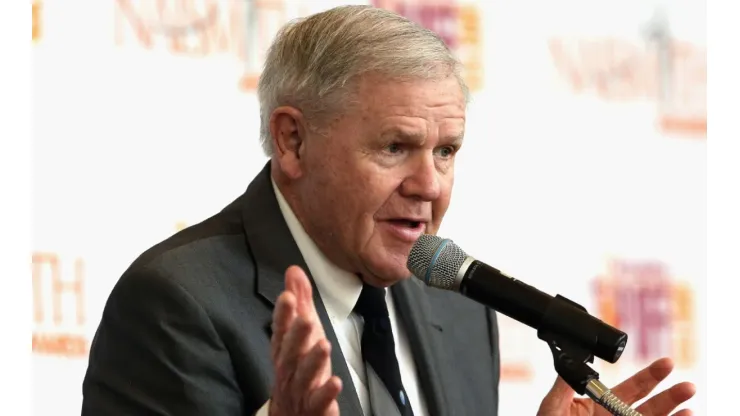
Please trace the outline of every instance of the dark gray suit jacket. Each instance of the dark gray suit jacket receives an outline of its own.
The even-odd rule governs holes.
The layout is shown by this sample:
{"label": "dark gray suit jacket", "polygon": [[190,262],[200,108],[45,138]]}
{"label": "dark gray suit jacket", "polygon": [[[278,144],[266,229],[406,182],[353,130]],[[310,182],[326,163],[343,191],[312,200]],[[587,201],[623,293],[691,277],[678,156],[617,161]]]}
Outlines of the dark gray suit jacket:
{"label": "dark gray suit jacket", "polygon": [[[109,416],[128,415],[217,416],[254,414],[268,399],[274,375],[270,358],[270,326],[274,303],[284,287],[284,273],[288,266],[297,264],[310,274],[282,216],[270,180],[269,162],[241,196],[213,217],[180,232],[144,252],[123,274],[109,296],[90,351],[89,364],[83,385],[82,415]],[[457,294],[427,287],[414,277],[393,286],[391,291],[410,342],[418,370],[419,382],[431,415],[496,415],[498,404],[499,360],[497,327],[495,313]],[[332,348],[332,369],[343,381],[344,387],[338,401],[342,415],[363,415],[341,348]],[[318,292],[314,290],[315,302],[329,341],[337,346],[336,337]]]}

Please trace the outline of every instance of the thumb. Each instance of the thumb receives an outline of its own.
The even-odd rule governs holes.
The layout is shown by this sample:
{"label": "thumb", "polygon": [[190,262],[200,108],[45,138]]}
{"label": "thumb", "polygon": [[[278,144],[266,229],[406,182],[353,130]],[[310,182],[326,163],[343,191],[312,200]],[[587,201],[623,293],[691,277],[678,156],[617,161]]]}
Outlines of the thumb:
{"label": "thumb", "polygon": [[538,413],[538,416],[543,416],[551,414],[564,414],[564,412],[571,404],[575,395],[575,392],[559,375],[550,390],[543,400]]}

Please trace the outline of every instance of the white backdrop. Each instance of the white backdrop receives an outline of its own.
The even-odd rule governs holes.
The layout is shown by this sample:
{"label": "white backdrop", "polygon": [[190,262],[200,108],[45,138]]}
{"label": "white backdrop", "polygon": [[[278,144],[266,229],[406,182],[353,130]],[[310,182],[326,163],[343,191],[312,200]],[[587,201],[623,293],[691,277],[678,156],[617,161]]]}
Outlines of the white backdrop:
{"label": "white backdrop", "polygon": [[[691,380],[700,387],[690,406],[703,414],[705,369],[706,187],[706,13],[701,0],[596,2],[583,0],[461,1],[385,1],[384,3],[444,32],[470,69],[468,77],[474,89],[464,149],[459,156],[454,201],[440,234],[452,238],[469,253],[549,293],[565,295],[631,334],[627,351],[617,365],[595,364],[606,384],[613,385],[656,358],[667,355],[676,358],[678,370],[666,383]],[[140,252],[184,226],[205,219],[240,194],[266,161],[258,144],[258,109],[253,87],[264,51],[276,29],[288,18],[355,1],[248,0],[44,0],[37,4],[33,58],[34,138],[34,312],[34,415],[78,415],[88,350],[108,294],[121,273]],[[555,377],[551,354],[532,330],[501,316],[503,371],[500,407],[503,415],[532,415]],[[649,32],[667,35],[664,42],[647,42]],[[151,5],[159,2],[167,6],[159,16]],[[431,22],[432,10],[448,19]],[[663,25],[654,18],[663,12]]]}

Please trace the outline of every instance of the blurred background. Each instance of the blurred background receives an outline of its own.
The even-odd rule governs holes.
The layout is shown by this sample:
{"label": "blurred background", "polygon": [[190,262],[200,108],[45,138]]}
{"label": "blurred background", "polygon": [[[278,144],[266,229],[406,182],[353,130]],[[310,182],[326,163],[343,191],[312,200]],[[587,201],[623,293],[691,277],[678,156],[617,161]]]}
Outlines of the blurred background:
{"label": "blurred background", "polygon": [[[687,405],[704,414],[706,372],[706,6],[702,0],[556,0],[387,0],[383,1],[295,0],[38,0],[33,3],[33,183],[33,398],[35,415],[79,415],[88,350],[108,294],[123,271],[139,253],[182,228],[204,220],[241,194],[266,161],[258,142],[259,114],[255,88],[265,52],[278,28],[289,20],[343,4],[371,4],[396,11],[440,33],[467,68],[466,79],[474,94],[469,110],[465,145],[458,157],[453,202],[441,232],[474,256],[548,293],[564,295],[631,335],[625,354],[617,364],[594,363],[604,382],[611,387],[660,356],[672,356],[678,368],[665,384],[688,380],[698,384],[699,392]],[[500,315],[502,367],[500,414],[532,416],[556,377],[551,354],[533,330]]]}

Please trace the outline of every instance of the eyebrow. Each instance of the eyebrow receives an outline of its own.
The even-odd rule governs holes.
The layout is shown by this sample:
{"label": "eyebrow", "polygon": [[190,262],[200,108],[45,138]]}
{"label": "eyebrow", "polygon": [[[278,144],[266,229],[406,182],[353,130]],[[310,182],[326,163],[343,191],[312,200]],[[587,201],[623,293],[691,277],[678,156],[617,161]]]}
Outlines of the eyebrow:
{"label": "eyebrow", "polygon": [[[425,135],[421,133],[410,133],[407,131],[401,130],[397,128],[393,128],[383,132],[381,135],[382,138],[387,139],[392,138],[400,140],[404,142],[419,143],[423,143],[425,140]],[[463,131],[458,134],[459,135],[447,137],[444,141],[448,140],[454,144],[459,144],[463,142],[465,132]]]}
{"label": "eyebrow", "polygon": [[465,132],[463,131],[461,131],[458,135],[450,137],[452,143],[459,145],[463,143]]}
{"label": "eyebrow", "polygon": [[398,139],[405,142],[411,142],[420,143],[424,141],[424,133],[410,133],[407,131],[401,130],[397,128],[393,128],[383,132],[381,135],[382,138],[387,139]]}

